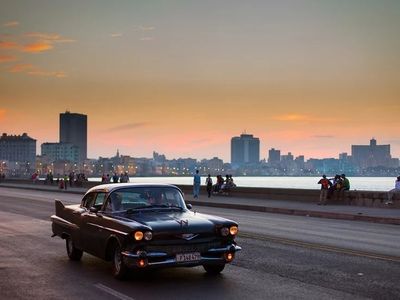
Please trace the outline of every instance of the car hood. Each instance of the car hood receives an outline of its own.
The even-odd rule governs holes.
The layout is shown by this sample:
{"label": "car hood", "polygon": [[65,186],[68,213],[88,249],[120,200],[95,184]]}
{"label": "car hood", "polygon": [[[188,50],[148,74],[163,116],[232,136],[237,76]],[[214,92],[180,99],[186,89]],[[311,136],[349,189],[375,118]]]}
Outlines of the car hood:
{"label": "car hood", "polygon": [[146,211],[148,212],[135,213],[126,217],[151,228],[154,233],[181,233],[188,232],[193,233],[208,232],[210,233],[215,232],[215,221],[210,219],[205,215],[196,213],[189,211]]}

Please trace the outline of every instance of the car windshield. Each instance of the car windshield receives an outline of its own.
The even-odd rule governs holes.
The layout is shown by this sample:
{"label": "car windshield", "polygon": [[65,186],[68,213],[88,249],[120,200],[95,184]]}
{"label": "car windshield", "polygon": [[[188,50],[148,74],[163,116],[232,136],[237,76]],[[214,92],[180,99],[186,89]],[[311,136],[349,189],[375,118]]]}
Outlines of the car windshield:
{"label": "car windshield", "polygon": [[114,212],[131,210],[135,210],[153,208],[183,209],[186,207],[181,193],[178,189],[170,187],[137,187],[133,188],[125,188],[112,192],[108,198],[108,201],[105,210]]}

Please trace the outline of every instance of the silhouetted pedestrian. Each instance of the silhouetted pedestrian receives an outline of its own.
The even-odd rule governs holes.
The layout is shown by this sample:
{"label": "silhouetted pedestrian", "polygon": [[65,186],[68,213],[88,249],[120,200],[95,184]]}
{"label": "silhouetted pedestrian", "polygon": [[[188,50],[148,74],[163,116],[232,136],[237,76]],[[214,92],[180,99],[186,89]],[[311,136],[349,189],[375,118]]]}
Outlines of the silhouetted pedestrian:
{"label": "silhouetted pedestrian", "polygon": [[199,196],[200,190],[201,178],[199,174],[199,170],[196,170],[193,180],[193,194],[194,198],[198,198]]}
{"label": "silhouetted pedestrian", "polygon": [[206,187],[208,195],[208,198],[212,197],[211,196],[212,188],[213,182],[212,184],[212,179],[210,174],[208,174],[208,177],[206,179]]}

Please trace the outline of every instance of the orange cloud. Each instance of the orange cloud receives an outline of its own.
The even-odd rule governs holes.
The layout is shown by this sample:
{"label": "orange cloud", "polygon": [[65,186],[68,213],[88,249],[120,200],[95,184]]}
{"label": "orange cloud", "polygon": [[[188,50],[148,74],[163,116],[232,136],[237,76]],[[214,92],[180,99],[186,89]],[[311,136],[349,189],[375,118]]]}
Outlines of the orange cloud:
{"label": "orange cloud", "polygon": [[4,23],[3,26],[6,27],[15,27],[19,25],[20,23],[16,21],[9,21],[11,22]]}
{"label": "orange cloud", "polygon": [[10,72],[15,73],[22,72],[26,72],[26,71],[34,69],[34,66],[31,64],[18,64],[16,65],[15,65],[9,69]]}
{"label": "orange cloud", "polygon": [[45,41],[40,41],[32,43],[31,43],[24,46],[22,51],[24,52],[35,53],[39,53],[47,51],[53,49],[53,46],[49,43]]}
{"label": "orange cloud", "polygon": [[28,37],[36,38],[42,41],[49,43],[60,43],[75,42],[75,40],[66,38],[64,38],[60,35],[55,33],[44,33],[36,32],[32,32],[30,33],[26,33],[25,36]]}
{"label": "orange cloud", "polygon": [[67,77],[66,73],[63,71],[46,71],[34,66],[35,65],[29,64],[17,64],[10,68],[9,71],[13,73],[25,73],[32,76],[39,76],[48,77],[63,78]]}
{"label": "orange cloud", "polygon": [[0,63],[9,62],[16,61],[17,59],[17,57],[12,55],[0,55]]}
{"label": "orange cloud", "polygon": [[36,70],[32,70],[27,72],[28,75],[38,76],[51,77],[59,78],[63,78],[67,77],[66,73],[62,71],[48,71]]}
{"label": "orange cloud", "polygon": [[17,43],[9,41],[0,41],[0,49],[15,49],[19,48],[19,45]]}
{"label": "orange cloud", "polygon": [[274,120],[288,122],[302,122],[321,121],[321,119],[311,116],[307,115],[295,114],[287,114],[285,115],[281,115],[273,117]]}

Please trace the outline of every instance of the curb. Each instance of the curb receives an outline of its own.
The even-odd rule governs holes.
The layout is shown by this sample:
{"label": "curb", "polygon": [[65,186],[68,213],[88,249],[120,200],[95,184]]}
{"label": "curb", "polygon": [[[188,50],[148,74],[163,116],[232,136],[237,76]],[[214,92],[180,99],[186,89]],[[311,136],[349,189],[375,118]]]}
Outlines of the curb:
{"label": "curb", "polygon": [[[295,209],[281,208],[262,206],[255,206],[243,204],[232,204],[209,202],[191,200],[186,202],[199,206],[213,207],[243,210],[261,212],[281,214],[301,216],[323,218],[345,220],[370,222],[384,224],[400,225],[400,218],[395,218],[369,216],[357,214],[358,215],[351,214],[326,212]],[[60,190],[53,190],[37,187],[30,187],[26,186],[22,187],[10,186],[1,184],[0,187],[13,188],[17,189],[32,190],[51,192],[68,193],[82,195],[86,192],[84,191]]]}
{"label": "curb", "polygon": [[52,190],[38,187],[32,187],[26,186],[20,187],[4,185],[5,184],[0,184],[0,189],[1,187],[19,189],[28,190],[32,190],[49,192],[53,192],[66,193],[83,195],[86,193],[81,191],[65,190],[56,189]]}

